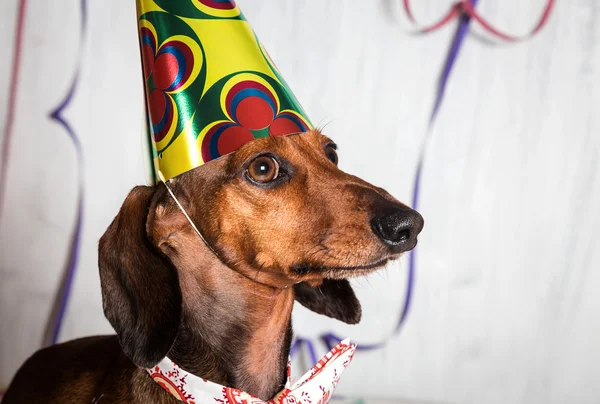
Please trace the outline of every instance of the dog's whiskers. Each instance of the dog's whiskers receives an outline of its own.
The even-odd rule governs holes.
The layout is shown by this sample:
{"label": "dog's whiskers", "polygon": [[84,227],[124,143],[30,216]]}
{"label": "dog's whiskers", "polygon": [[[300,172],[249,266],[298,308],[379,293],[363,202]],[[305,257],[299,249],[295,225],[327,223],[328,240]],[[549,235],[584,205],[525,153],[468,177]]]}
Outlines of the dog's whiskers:
{"label": "dog's whiskers", "polygon": [[312,252],[309,252],[308,257],[309,260],[315,258],[316,255],[320,253],[326,253],[326,255],[329,251],[329,248],[321,244],[316,245],[313,249],[318,248],[317,250],[311,253]]}
{"label": "dog's whiskers", "polygon": [[367,275],[368,276],[364,276],[364,280],[366,281],[369,288],[374,289],[372,284],[370,282],[369,276]]}
{"label": "dog's whiskers", "polygon": [[316,125],[315,130],[318,132],[322,133],[325,128],[331,123],[333,122],[333,119],[331,119],[327,122],[323,124],[320,123],[324,120],[324,117],[318,125]]}

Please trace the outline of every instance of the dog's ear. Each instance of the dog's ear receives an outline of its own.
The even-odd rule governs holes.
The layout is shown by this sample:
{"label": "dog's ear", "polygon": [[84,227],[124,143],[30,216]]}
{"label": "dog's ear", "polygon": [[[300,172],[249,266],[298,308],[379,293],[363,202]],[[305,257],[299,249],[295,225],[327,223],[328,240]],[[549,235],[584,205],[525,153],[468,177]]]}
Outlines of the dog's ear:
{"label": "dog's ear", "polygon": [[320,286],[311,286],[304,282],[299,283],[294,286],[295,292],[295,300],[310,310],[319,314],[322,314],[349,324],[356,324],[360,322],[361,316],[361,306],[348,280],[338,280],[324,279]]}
{"label": "dog's ear", "polygon": [[177,271],[168,258],[155,246],[150,242],[147,228],[151,227],[148,218],[156,188],[139,186],[129,193],[118,214],[100,240],[99,247],[99,264],[104,314],[116,331],[123,351],[136,365],[148,368],[152,367],[165,357],[173,344],[180,324],[182,300]]}

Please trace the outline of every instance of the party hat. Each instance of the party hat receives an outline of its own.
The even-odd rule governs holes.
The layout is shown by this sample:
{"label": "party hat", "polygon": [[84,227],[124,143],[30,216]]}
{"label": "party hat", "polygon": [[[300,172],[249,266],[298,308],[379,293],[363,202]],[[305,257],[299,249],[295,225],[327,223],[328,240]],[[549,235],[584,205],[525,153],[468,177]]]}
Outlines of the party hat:
{"label": "party hat", "polygon": [[312,127],[305,113],[239,9],[233,0],[137,0],[137,8],[142,62],[154,167],[158,178],[167,180],[224,155],[235,151],[244,144],[258,138],[304,132]]}

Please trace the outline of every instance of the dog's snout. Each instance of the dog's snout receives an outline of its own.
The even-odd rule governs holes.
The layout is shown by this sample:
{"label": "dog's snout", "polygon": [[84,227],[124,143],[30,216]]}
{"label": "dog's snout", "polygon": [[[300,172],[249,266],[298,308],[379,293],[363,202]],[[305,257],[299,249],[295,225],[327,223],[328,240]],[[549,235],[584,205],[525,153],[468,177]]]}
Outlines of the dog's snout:
{"label": "dog's snout", "polygon": [[422,217],[419,213],[412,209],[404,207],[385,210],[386,211],[377,215],[373,218],[371,223],[374,233],[386,244],[398,252],[408,251],[416,246],[417,238],[423,227],[424,221]]}

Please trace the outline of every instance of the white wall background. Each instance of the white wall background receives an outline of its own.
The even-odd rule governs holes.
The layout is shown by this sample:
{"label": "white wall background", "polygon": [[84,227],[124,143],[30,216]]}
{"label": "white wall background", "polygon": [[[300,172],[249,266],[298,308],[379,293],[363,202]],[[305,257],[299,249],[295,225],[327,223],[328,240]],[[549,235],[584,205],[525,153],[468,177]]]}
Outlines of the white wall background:
{"label": "white wall background", "polygon": [[[339,391],[347,395],[427,400],[450,403],[600,403],[600,235],[600,181],[598,161],[600,142],[600,4],[597,0],[561,0],[545,30],[530,42],[508,46],[491,46],[468,37],[451,78],[424,167],[421,210],[427,223],[420,239],[415,294],[410,317],[401,334],[384,350],[358,354],[342,380]],[[340,144],[341,167],[383,187],[408,203],[419,147],[424,135],[438,77],[453,31],[453,26],[424,37],[407,36],[399,0],[344,1],[238,0],[241,7],[312,119],[318,123],[330,122],[325,131]],[[29,1],[5,205],[0,224],[0,384],[7,384],[20,364],[37,348],[65,261],[70,233],[75,220],[76,174],[75,151],[63,128],[47,118],[68,90],[79,53],[79,0]],[[134,0],[89,1],[88,35],[83,49],[81,82],[72,104],[65,113],[82,140],[85,156],[85,219],[81,259],[61,339],[112,332],[102,313],[97,264],[97,241],[117,211],[130,188],[145,181],[141,133],[143,112]],[[365,312],[360,326],[343,326],[298,308],[294,318],[298,335],[313,336],[331,328],[362,343],[377,341],[392,330],[405,294],[406,260],[355,284]],[[510,32],[525,33],[537,19],[545,0],[480,0],[479,9],[492,22]],[[0,124],[5,121],[18,0],[0,1]],[[433,21],[447,9],[453,0],[415,0],[415,15],[422,21]]]}

